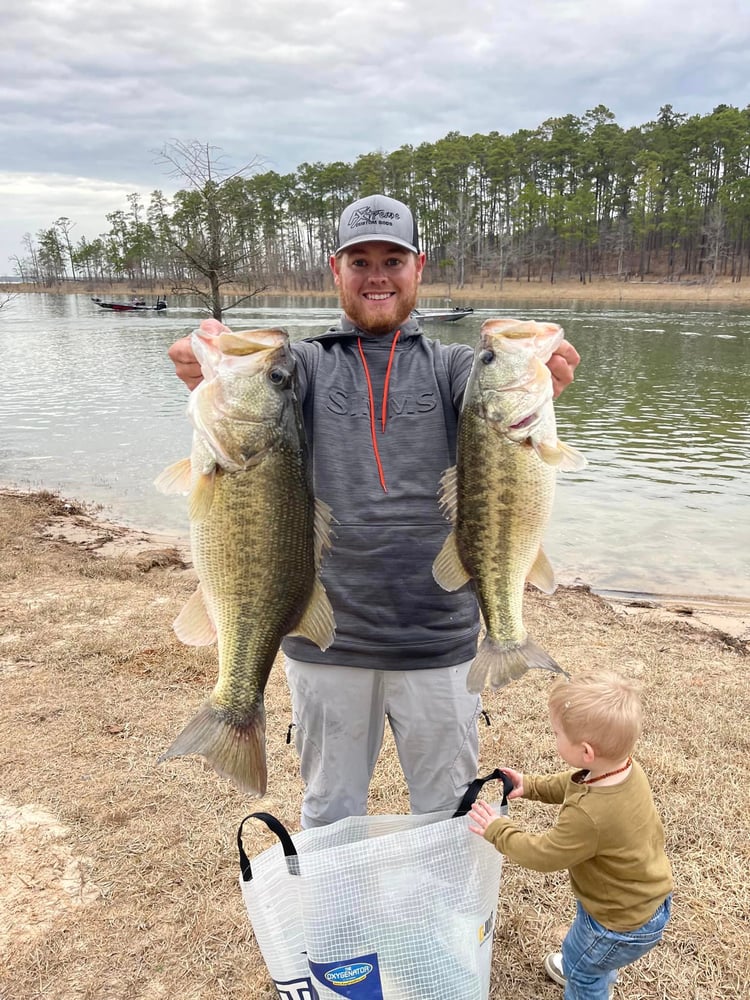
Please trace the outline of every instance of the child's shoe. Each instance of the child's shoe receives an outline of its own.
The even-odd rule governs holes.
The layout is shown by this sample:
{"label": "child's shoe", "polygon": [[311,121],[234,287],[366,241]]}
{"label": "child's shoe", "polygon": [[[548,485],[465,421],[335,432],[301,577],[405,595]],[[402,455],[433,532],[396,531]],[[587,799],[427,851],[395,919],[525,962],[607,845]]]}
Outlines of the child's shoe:
{"label": "child's shoe", "polygon": [[544,961],[544,968],[546,973],[551,980],[564,987],[566,980],[562,966],[562,952],[554,952],[547,955]]}
{"label": "child's shoe", "polygon": [[[550,979],[559,985],[565,986],[566,978],[563,972],[562,959],[562,952],[554,952],[547,955],[544,961],[544,968],[546,973]],[[614,997],[614,984],[610,984],[609,989],[609,994],[610,1000]]]}

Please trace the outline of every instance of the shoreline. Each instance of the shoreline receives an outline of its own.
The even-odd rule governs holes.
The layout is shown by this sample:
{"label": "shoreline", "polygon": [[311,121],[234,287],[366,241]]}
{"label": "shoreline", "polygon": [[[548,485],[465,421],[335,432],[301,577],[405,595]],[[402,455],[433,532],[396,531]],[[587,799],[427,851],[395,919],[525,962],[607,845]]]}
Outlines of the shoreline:
{"label": "shoreline", "polygon": [[[189,570],[192,566],[189,537],[178,533],[162,532],[126,525],[101,516],[96,504],[62,497],[53,491],[17,489],[0,485],[0,504],[12,498],[52,498],[55,503],[42,537],[76,546],[102,558],[125,558],[146,568],[151,565],[175,565]],[[625,591],[604,590],[600,592],[587,583],[560,581],[557,592],[587,593],[606,604],[623,618],[643,621],[668,623],[683,622],[706,634],[719,638],[729,647],[745,653],[750,652],[750,600],[731,596],[669,593],[661,594],[651,593],[640,595]]]}
{"label": "shoreline", "polygon": [[[476,301],[492,302],[500,305],[505,302],[541,302],[547,304],[558,302],[642,303],[646,302],[745,307],[750,308],[750,278],[737,282],[723,278],[709,284],[698,280],[670,281],[656,277],[645,280],[620,281],[610,278],[595,277],[591,283],[583,283],[575,279],[562,279],[554,283],[522,280],[506,280],[500,288],[497,283],[484,282],[469,284],[460,289],[448,283],[430,283],[421,285],[419,298],[466,304]],[[0,294],[111,295],[122,297],[137,294],[153,297],[172,294],[167,287],[138,284],[99,282],[65,282],[47,289],[31,284],[9,283],[0,285]],[[336,297],[335,287],[321,290],[269,288],[257,293],[260,298],[322,299]],[[224,296],[245,295],[247,290],[237,285],[227,285],[223,291]]]}

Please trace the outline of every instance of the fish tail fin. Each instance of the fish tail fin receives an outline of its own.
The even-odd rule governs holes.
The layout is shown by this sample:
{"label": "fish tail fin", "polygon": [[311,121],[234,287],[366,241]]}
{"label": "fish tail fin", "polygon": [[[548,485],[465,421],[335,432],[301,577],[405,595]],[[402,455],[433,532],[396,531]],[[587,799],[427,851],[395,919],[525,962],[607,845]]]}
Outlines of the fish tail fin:
{"label": "fish tail fin", "polygon": [[232,721],[208,699],[170,746],[158,759],[159,763],[169,759],[189,754],[200,754],[211,765],[218,774],[234,783],[239,790],[250,795],[261,796],[265,794],[267,785],[267,772],[265,742],[265,710],[261,700],[252,716],[240,722]]}
{"label": "fish tail fin", "polygon": [[479,694],[487,683],[494,689],[500,688],[521,677],[531,668],[544,669],[556,673],[568,675],[547,652],[527,637],[522,642],[502,643],[487,636],[481,642],[476,656],[470,668],[467,680],[467,690]]}

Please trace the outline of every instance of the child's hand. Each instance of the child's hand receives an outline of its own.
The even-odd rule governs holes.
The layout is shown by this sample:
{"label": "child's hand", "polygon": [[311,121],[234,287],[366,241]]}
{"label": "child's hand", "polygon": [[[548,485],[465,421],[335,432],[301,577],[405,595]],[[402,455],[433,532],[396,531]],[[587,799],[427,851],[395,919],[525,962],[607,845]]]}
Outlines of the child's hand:
{"label": "child's hand", "polygon": [[508,799],[514,799],[522,797],[524,793],[523,780],[523,773],[511,769],[506,767],[499,768],[511,781],[514,789],[507,795]]}
{"label": "child's hand", "polygon": [[498,814],[485,802],[481,800],[477,800],[472,806],[468,814],[470,821],[469,830],[481,836],[482,836],[487,828],[494,819],[498,818]]}

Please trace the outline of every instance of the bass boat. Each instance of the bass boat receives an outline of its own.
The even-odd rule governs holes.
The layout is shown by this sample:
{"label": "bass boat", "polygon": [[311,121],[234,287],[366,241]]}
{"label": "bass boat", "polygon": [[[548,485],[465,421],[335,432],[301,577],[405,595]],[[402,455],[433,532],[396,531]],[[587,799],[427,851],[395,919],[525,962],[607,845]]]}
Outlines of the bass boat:
{"label": "bass boat", "polygon": [[142,299],[135,299],[129,302],[107,302],[98,297],[92,297],[92,301],[103,309],[120,312],[141,311],[155,311],[160,312],[167,309],[167,304],[166,299],[162,298],[158,298],[155,305],[149,305]]}
{"label": "bass boat", "polygon": [[422,322],[431,321],[456,322],[473,313],[473,308],[469,307],[465,308],[457,307],[450,308],[429,310],[413,310],[412,317]]}

